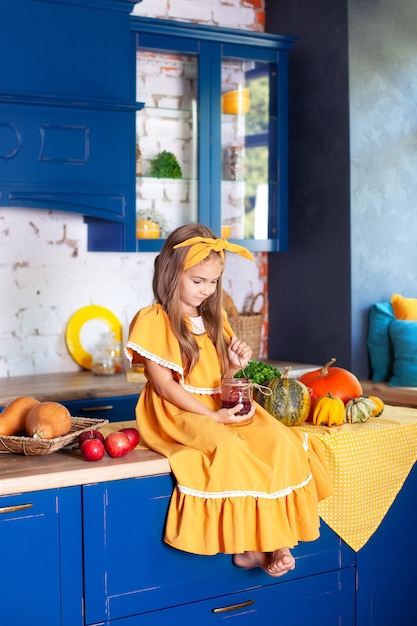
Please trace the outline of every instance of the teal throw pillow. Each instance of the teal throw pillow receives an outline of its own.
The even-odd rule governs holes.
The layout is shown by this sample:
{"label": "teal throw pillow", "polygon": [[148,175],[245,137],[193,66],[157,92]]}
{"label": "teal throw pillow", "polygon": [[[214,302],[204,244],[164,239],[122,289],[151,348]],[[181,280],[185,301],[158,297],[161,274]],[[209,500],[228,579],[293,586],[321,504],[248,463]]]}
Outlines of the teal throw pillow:
{"label": "teal throw pillow", "polygon": [[393,373],[387,385],[389,386],[417,387],[417,321],[394,320],[390,326],[390,335],[393,347],[394,354],[393,367]]}
{"label": "teal throw pillow", "polygon": [[391,323],[395,318],[392,306],[390,302],[381,302],[370,306],[368,327],[367,346],[371,369],[371,377],[373,382],[384,382],[389,380],[392,374],[393,351],[389,333],[389,328]]}

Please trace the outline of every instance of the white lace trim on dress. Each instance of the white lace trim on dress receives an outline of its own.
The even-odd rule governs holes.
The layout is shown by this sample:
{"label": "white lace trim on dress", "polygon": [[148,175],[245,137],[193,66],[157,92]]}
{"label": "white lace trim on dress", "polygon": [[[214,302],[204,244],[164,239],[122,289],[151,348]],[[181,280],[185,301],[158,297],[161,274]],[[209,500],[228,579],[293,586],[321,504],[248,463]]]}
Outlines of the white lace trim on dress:
{"label": "white lace trim on dress", "polygon": [[213,492],[208,492],[191,489],[182,485],[177,485],[178,490],[185,495],[188,495],[206,499],[222,499],[238,497],[251,497],[261,499],[268,499],[270,500],[285,497],[289,495],[296,490],[306,486],[312,479],[312,474],[310,473],[306,480],[295,486],[290,486],[274,493],[269,494],[265,492],[249,491],[235,491]]}
{"label": "white lace trim on dress", "polygon": [[181,383],[182,387],[189,392],[197,394],[207,394],[212,395],[216,394],[221,393],[221,387],[213,388],[203,388],[195,387]]}
{"label": "white lace trim on dress", "polygon": [[[181,376],[182,383],[184,379],[183,376],[183,368],[172,362],[163,359],[145,350],[132,342],[128,342],[125,347],[131,349],[142,356],[160,365],[168,368],[179,373]],[[132,357],[127,353],[129,360],[132,361]]]}

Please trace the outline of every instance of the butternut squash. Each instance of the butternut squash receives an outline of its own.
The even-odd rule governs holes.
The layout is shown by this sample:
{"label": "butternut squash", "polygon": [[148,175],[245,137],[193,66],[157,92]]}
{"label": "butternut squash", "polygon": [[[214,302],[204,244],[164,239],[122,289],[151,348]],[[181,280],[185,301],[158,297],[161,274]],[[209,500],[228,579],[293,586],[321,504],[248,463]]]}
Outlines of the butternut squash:
{"label": "butternut squash", "polygon": [[26,418],[31,408],[41,403],[33,397],[22,396],[15,399],[8,403],[7,405],[0,414],[0,436],[12,436],[20,433],[24,433],[25,429]]}
{"label": "butternut squash", "polygon": [[71,415],[67,408],[58,402],[42,402],[37,405],[33,406],[27,415],[25,426],[27,435],[34,438],[51,439],[68,434],[71,428],[72,422]]}

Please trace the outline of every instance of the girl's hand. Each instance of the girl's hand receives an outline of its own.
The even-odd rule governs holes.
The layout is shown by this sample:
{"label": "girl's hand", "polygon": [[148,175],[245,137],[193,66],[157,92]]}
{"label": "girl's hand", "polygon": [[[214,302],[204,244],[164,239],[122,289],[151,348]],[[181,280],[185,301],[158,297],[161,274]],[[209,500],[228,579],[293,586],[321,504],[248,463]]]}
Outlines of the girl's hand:
{"label": "girl's hand", "polygon": [[230,408],[221,408],[214,414],[213,419],[218,422],[224,424],[238,424],[241,422],[245,422],[251,419],[255,413],[255,407],[253,403],[249,412],[243,415],[235,414],[242,410],[243,406],[241,403],[235,406]]}
{"label": "girl's hand", "polygon": [[252,356],[252,349],[243,341],[238,340],[236,337],[232,337],[228,349],[228,354],[230,366],[237,371],[241,369],[246,367]]}

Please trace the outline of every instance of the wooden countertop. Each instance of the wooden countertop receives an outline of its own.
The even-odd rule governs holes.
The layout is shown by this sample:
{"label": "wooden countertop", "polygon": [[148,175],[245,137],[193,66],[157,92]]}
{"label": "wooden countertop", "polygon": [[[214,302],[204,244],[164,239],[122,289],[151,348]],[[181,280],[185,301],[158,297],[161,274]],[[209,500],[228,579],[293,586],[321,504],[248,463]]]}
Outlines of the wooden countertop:
{"label": "wooden countertop", "polygon": [[72,450],[61,450],[48,455],[36,456],[26,456],[18,454],[0,453],[0,495],[5,495],[80,485],[161,474],[170,472],[170,467],[167,459],[148,449],[136,449],[130,452],[126,456],[116,459],[106,456],[98,462],[87,462],[81,456],[79,449]]}
{"label": "wooden countertop", "polygon": [[382,399],[387,404],[398,406],[417,408],[417,387],[394,387],[388,386],[388,383],[384,382],[374,382],[370,380],[365,381],[361,381],[364,395],[376,396]]}
{"label": "wooden countertop", "polygon": [[88,371],[81,371],[77,372],[48,374],[0,378],[0,406],[4,406],[10,401],[20,396],[31,396],[41,401],[54,401],[58,402],[82,399],[111,397],[139,394],[144,385],[145,379],[143,375],[135,374],[137,382],[128,382],[126,371],[110,376],[97,376]]}

